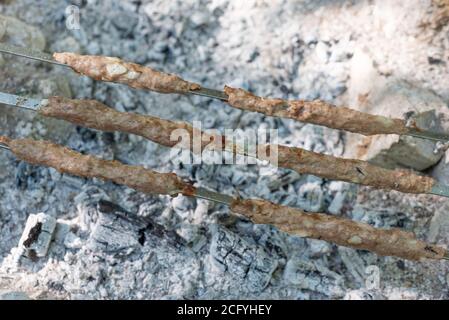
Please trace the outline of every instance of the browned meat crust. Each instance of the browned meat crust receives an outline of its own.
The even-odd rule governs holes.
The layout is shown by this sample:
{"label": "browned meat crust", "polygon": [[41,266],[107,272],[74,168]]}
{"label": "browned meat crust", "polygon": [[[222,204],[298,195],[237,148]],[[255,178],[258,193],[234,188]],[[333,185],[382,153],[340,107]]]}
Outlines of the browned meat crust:
{"label": "browned meat crust", "polygon": [[137,89],[145,89],[162,93],[186,93],[192,90],[197,90],[201,87],[198,84],[186,81],[176,75],[164,73],[156,70],[133,63],[123,61],[120,59],[112,57],[96,56],[80,55],[73,53],[54,53],[53,58],[60,63],[66,64],[78,73],[88,76],[96,80],[121,83]]}
{"label": "browned meat crust", "polygon": [[117,111],[95,100],[76,100],[60,97],[51,97],[45,105],[38,110],[40,114],[51,117],[68,121],[83,126],[109,132],[116,131],[129,133],[138,135],[162,145],[173,148],[179,141],[171,141],[170,136],[171,132],[177,129],[183,129],[188,131],[191,138],[193,134],[193,128],[186,123],[180,122],[175,122],[145,115]]}
{"label": "browned meat crust", "polygon": [[[279,167],[288,168],[303,174],[311,174],[325,178],[339,180],[371,186],[378,188],[396,190],[407,193],[428,193],[436,181],[429,177],[417,175],[410,171],[400,170],[390,170],[375,166],[363,161],[351,159],[344,159],[312,152],[299,148],[283,146],[277,146],[278,162]],[[119,112],[95,100],[74,100],[58,97],[53,97],[38,111],[43,115],[65,120],[80,125],[105,131],[120,131],[139,135],[162,145],[169,147],[175,146],[179,141],[171,141],[170,136],[175,129],[185,129],[192,138],[194,129],[188,124],[181,122],[174,122],[150,116]],[[225,136],[214,136],[213,141],[220,141],[224,149]],[[179,147],[189,148],[192,150],[192,141],[184,141],[191,143]],[[210,141],[202,141],[202,150]],[[238,149],[234,147],[234,153],[242,153]]]}
{"label": "browned meat crust", "polygon": [[[44,105],[37,111],[42,115],[68,121],[72,123],[91,128],[109,132],[116,131],[135,134],[162,145],[169,147],[175,146],[190,149],[193,151],[198,151],[192,149],[194,133],[197,129],[184,122],[176,122],[147,115],[117,111],[95,100],[77,100],[60,97],[50,97]],[[197,134],[204,137],[199,151],[203,150],[206,146],[215,141],[224,147],[224,139],[221,135],[215,136],[206,135],[206,133],[201,132]],[[184,130],[189,134],[190,140],[175,141],[171,139],[171,134],[176,130]]]}
{"label": "browned meat crust", "polygon": [[[318,213],[308,214],[298,209],[281,206],[262,200],[245,200],[235,199],[231,205],[231,210],[254,220],[254,223],[271,224],[286,232],[309,238],[320,239],[353,248],[369,250],[381,255],[395,256],[410,260],[433,259],[442,259],[446,253],[445,249],[438,246],[427,244],[417,239],[413,234],[396,229],[385,230],[377,229],[365,224],[345,219]],[[196,188],[172,173],[159,173],[137,166],[124,165],[117,161],[104,160],[88,155],[83,155],[72,150],[46,141],[37,141],[30,139],[19,139],[15,140],[0,136],[0,143],[7,145],[18,158],[29,163],[51,167],[61,172],[88,178],[99,178],[127,186],[146,193],[175,195],[179,193],[189,196],[195,196]]]}
{"label": "browned meat crust", "polygon": [[140,166],[135,166],[125,165],[117,161],[105,160],[88,155],[84,155],[62,146],[46,141],[38,141],[31,139],[17,139],[15,140],[0,136],[0,142],[8,146],[17,158],[32,164],[46,166],[54,168],[60,172],[88,178],[98,178],[115,182],[145,193],[174,195],[178,193],[182,193],[187,195],[192,193],[192,186],[184,181],[176,175],[172,173],[166,174],[158,173]]}
{"label": "browned meat crust", "polygon": [[408,170],[391,170],[376,166],[364,161],[353,159],[346,159],[317,153],[298,148],[282,146],[278,146],[278,162],[280,167],[288,168],[298,172],[310,174],[325,178],[345,181],[365,185],[372,186],[381,189],[387,189],[400,191],[406,193],[429,193],[436,182],[432,177],[418,175]]}
{"label": "browned meat crust", "polygon": [[386,134],[406,134],[409,130],[406,126],[406,121],[399,119],[394,119],[381,116],[364,113],[345,107],[338,107],[320,100],[309,101],[299,100],[292,101],[277,99],[262,98],[242,89],[238,89],[225,86],[224,90],[228,97],[228,103],[233,107],[249,111],[257,112],[276,117],[295,119],[302,122],[325,126],[330,128],[348,131],[365,135]]}
{"label": "browned meat crust", "polygon": [[359,249],[368,250],[380,255],[387,256],[395,256],[411,260],[434,259],[441,259],[445,256],[446,250],[442,247],[425,243],[417,239],[413,233],[403,231],[399,229],[378,229],[366,224],[324,214],[316,213],[305,213],[300,210],[288,207],[277,205],[266,201],[258,200],[235,200],[230,210],[248,217],[258,224],[271,224],[288,233],[310,238],[323,240],[335,243],[339,245]]}

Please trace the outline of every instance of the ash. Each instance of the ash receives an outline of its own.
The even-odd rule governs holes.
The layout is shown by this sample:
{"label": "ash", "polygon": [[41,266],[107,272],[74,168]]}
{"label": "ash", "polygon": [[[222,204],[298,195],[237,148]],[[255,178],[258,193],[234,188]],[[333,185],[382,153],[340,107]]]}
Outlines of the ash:
{"label": "ash", "polygon": [[[184,197],[148,196],[114,184],[62,175],[53,170],[20,162],[7,152],[0,152],[0,290],[23,293],[32,298],[85,299],[398,299],[448,299],[448,262],[413,262],[340,247],[320,241],[290,236],[269,225],[258,225],[230,215],[226,207]],[[88,54],[114,56],[180,75],[186,79],[219,89],[225,84],[248,89],[259,95],[295,99],[322,99],[339,104],[349,103],[353,72],[365,72],[363,63],[354,68],[354,54],[368,50],[379,75],[410,81],[434,91],[447,103],[449,96],[447,85],[449,42],[447,36],[448,28],[432,1],[255,0],[239,1],[164,1],[109,1],[12,0],[0,2],[0,38],[11,43],[49,51],[70,51]],[[383,227],[398,227],[415,232],[420,238],[447,245],[448,217],[445,198],[382,191],[256,165],[184,165],[165,148],[136,136],[117,133],[104,133],[38,117],[27,112],[0,105],[0,133],[16,137],[28,136],[51,139],[79,151],[132,164],[140,164],[162,172],[172,171],[209,189],[244,197],[258,197],[306,210],[326,212]],[[119,110],[149,114],[172,120],[202,121],[204,127],[221,129],[278,128],[280,143],[338,156],[345,152],[345,134],[336,130],[236,110],[220,102],[192,96],[168,95],[133,90],[124,86],[91,81],[65,69],[3,55],[0,59],[0,68],[7,79],[0,84],[1,90],[36,97],[59,95],[97,99]],[[29,215],[40,213],[58,220],[47,256],[34,258],[25,255],[18,244]],[[66,29],[65,9],[72,3],[80,8],[81,30]],[[379,280],[374,287],[370,281],[376,272]]]}

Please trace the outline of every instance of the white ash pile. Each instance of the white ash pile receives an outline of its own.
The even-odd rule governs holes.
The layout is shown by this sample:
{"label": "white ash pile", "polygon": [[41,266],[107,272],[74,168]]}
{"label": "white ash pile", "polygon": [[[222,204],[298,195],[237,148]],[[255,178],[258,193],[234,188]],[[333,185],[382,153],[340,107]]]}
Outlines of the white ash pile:
{"label": "white ash pile", "polygon": [[[225,208],[186,198],[151,197],[109,183],[85,180],[59,174],[51,169],[25,165],[3,151],[0,155],[0,244],[0,289],[24,292],[31,298],[54,297],[72,299],[95,298],[192,298],[276,298],[296,299],[319,298],[447,298],[447,265],[443,263],[414,263],[336,247],[324,242],[291,237],[269,226],[255,225],[245,220],[230,219]],[[381,0],[352,2],[310,1],[113,1],[73,1],[81,10],[81,30],[66,30],[64,14],[68,1],[47,0],[47,6],[36,6],[33,0],[15,0],[0,6],[1,15],[17,18],[45,34],[47,51],[65,51],[116,56],[180,75],[184,78],[219,89],[225,84],[249,89],[258,95],[285,98],[323,99],[352,106],[346,93],[351,90],[351,71],[354,55],[361,48],[370,47],[377,68],[381,74],[415,83],[420,87],[434,90],[447,103],[447,37],[448,25],[438,28],[422,26],[432,18],[430,1],[386,2]],[[172,171],[211,189],[249,197],[261,197],[281,204],[348,217],[380,227],[400,227],[415,232],[424,240],[428,234],[428,224],[436,210],[443,206],[445,199],[379,191],[265,167],[237,166],[182,165],[169,157],[169,150],[132,135],[104,133],[70,126],[59,130],[67,134],[65,141],[68,146],[79,151],[134,164],[142,164],[160,171]],[[278,128],[281,143],[339,156],[345,151],[344,134],[335,130],[243,112],[204,98],[157,94],[133,90],[123,86],[95,82],[60,69],[4,56],[9,85],[1,90],[27,88],[23,93],[39,96],[54,94],[53,85],[31,86],[59,75],[69,80],[74,97],[97,99],[120,110],[150,114],[173,120],[201,120],[206,128]],[[28,216],[42,212],[58,221],[47,255],[33,260],[18,254],[17,247]],[[36,129],[20,117],[10,116],[2,121],[2,134],[27,135]],[[366,290],[367,268],[374,265],[379,268],[380,288]],[[52,139],[60,137],[59,132],[48,129]],[[98,207],[102,200],[112,202],[108,207]],[[434,239],[445,245],[444,239],[437,235]]]}

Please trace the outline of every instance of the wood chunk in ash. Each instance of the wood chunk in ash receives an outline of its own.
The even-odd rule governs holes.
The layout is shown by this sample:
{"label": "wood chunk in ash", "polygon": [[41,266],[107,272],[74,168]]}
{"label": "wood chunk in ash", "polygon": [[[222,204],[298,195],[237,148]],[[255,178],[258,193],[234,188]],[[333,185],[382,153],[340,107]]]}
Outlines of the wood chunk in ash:
{"label": "wood chunk in ash", "polygon": [[32,259],[46,256],[56,227],[56,219],[44,213],[40,213],[36,214],[32,214],[29,216],[27,221],[19,243],[19,247],[22,247],[25,251],[26,256]]}
{"label": "wood chunk in ash", "polygon": [[174,246],[185,245],[183,239],[176,234],[176,232],[167,230],[162,226],[154,222],[152,219],[140,217],[111,202],[104,200],[100,200],[97,205],[97,209],[99,213],[99,218],[91,236],[90,242],[89,246],[94,249],[116,254],[128,254],[139,249],[146,244],[147,241],[151,236],[161,238],[169,242],[169,244]]}

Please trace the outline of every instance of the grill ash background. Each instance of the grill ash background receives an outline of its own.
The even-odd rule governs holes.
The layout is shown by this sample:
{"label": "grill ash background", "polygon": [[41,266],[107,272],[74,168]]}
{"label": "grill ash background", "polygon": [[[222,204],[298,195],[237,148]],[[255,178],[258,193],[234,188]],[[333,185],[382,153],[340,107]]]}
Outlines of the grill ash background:
{"label": "grill ash background", "polygon": [[[448,262],[410,262],[287,235],[270,226],[253,224],[245,220],[231,218],[227,209],[201,200],[145,195],[126,188],[97,180],[89,181],[57,173],[53,170],[16,161],[8,152],[0,152],[0,289],[22,291],[34,298],[56,297],[69,299],[100,298],[110,299],[147,298],[181,299],[248,298],[298,299],[321,298],[448,298]],[[447,89],[449,46],[446,1],[303,1],[297,0],[193,1],[60,1],[0,0],[0,38],[11,43],[49,51],[70,51],[88,54],[116,56],[176,74],[215,89],[227,84],[251,90],[260,95],[288,98],[323,99],[337,103],[350,103],[350,91],[358,84],[351,81],[368,66],[354,63],[358,52],[367,50],[378,73],[386,77],[411,81],[423,88],[431,88],[447,103],[449,96]],[[0,133],[16,137],[30,136],[51,139],[79,151],[167,172],[172,171],[207,188],[244,197],[261,197],[281,204],[347,217],[381,227],[399,227],[415,232],[424,239],[448,245],[449,219],[444,198],[386,192],[255,165],[235,166],[181,165],[168,149],[132,135],[99,132],[37,117],[29,112],[0,106]],[[130,111],[190,122],[200,120],[205,128],[278,128],[280,142],[338,156],[345,154],[346,135],[338,131],[233,109],[220,102],[193,96],[166,95],[133,90],[124,86],[94,82],[64,69],[4,55],[0,58],[1,90],[37,97],[57,95],[97,99],[121,111]],[[34,261],[19,259],[16,248],[28,214],[43,212],[59,219],[60,225],[47,257]],[[66,30],[64,12],[69,3],[81,7],[81,31]],[[366,289],[366,267],[376,265],[380,271],[380,289]],[[97,208],[100,199],[110,200],[124,209]]]}

